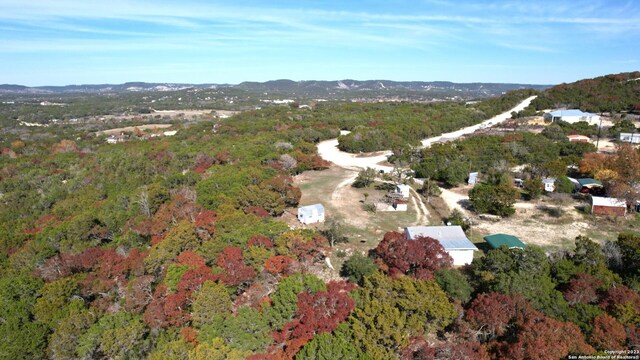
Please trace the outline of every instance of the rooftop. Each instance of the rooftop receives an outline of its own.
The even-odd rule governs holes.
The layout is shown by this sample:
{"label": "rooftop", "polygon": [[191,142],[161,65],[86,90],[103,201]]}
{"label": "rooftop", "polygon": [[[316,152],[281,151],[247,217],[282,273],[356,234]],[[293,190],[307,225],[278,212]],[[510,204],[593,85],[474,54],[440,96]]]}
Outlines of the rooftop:
{"label": "rooftop", "polygon": [[602,184],[600,181],[590,178],[582,178],[577,180],[580,186],[588,186],[586,187],[593,186],[602,186]]}
{"label": "rooftop", "polygon": [[592,196],[592,205],[595,206],[619,207],[625,207],[626,209],[626,203],[624,200],[616,198]]}
{"label": "rooftop", "polygon": [[508,248],[519,248],[523,249],[526,245],[523,243],[516,237],[512,235],[504,234],[491,234],[493,235],[488,235],[483,238],[492,248],[496,249],[505,244]]}
{"label": "rooftop", "polygon": [[305,206],[298,208],[298,213],[311,213],[315,210],[314,209],[319,213],[317,214],[324,213],[324,206],[321,204],[315,204],[311,205]]}
{"label": "rooftop", "polygon": [[566,110],[556,110],[549,113],[553,116],[561,116],[559,117],[566,116],[597,116],[596,114],[583,112],[581,110],[577,109],[570,109]]}
{"label": "rooftop", "polygon": [[405,228],[405,232],[409,239],[414,239],[417,237],[429,237],[438,240],[445,250],[477,250],[477,247],[468,239],[460,226],[416,226]]}

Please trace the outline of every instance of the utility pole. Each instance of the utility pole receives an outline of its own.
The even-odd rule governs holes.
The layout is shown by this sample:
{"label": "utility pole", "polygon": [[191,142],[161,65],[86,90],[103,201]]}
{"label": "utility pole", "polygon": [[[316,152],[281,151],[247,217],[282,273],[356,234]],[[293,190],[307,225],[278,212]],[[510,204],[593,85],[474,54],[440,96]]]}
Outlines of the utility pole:
{"label": "utility pole", "polygon": [[600,117],[600,123],[598,129],[597,139],[596,146],[596,153],[598,153],[599,149],[599,141],[601,133],[602,121],[602,114]]}

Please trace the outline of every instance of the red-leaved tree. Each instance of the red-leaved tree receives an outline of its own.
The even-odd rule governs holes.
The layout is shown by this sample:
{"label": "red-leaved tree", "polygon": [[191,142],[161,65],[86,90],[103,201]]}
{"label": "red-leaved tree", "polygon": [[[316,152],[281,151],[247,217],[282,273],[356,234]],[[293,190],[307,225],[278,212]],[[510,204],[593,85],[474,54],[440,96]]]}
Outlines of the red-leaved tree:
{"label": "red-leaved tree", "polygon": [[327,284],[327,291],[320,291],[313,294],[306,291],[298,294],[298,308],[294,320],[285,324],[282,330],[274,332],[273,337],[278,344],[272,348],[280,359],[293,359],[296,353],[317,334],[331,332],[349,316],[355,305],[354,300],[347,294],[356,286],[350,283],[342,281],[338,282],[332,281]]}
{"label": "red-leaved tree", "polygon": [[427,237],[418,237],[413,240],[406,240],[403,234],[396,232],[387,232],[380,243],[372,252],[373,257],[381,260],[388,270],[389,274],[393,276],[401,274],[409,275],[419,279],[427,280],[432,279],[435,271],[444,268],[448,268],[452,266],[452,260],[437,240]]}
{"label": "red-leaved tree", "polygon": [[626,348],[625,344],[627,336],[624,326],[621,324],[614,318],[606,314],[602,314],[595,318],[593,324],[593,330],[591,336],[591,343],[597,348],[601,350],[621,350]]}
{"label": "red-leaved tree", "polygon": [[602,285],[603,282],[586,273],[578,273],[568,282],[566,289],[563,293],[565,298],[570,305],[574,305],[578,303],[587,304],[596,302],[598,299],[597,289]]}
{"label": "red-leaved tree", "polygon": [[251,267],[246,265],[243,258],[241,248],[237,247],[229,246],[224,248],[222,252],[218,255],[217,264],[223,271],[223,273],[218,275],[220,280],[227,286],[234,286],[247,285],[256,275],[255,270]]}

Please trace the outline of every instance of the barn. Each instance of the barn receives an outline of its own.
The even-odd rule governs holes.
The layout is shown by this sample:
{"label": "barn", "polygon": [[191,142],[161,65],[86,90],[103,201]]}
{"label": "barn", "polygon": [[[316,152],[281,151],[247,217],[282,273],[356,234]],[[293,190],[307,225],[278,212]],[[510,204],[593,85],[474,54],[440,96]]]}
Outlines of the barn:
{"label": "barn", "polygon": [[405,239],[412,240],[418,237],[429,237],[437,240],[453,260],[453,266],[460,266],[472,263],[474,252],[479,249],[468,239],[460,226],[416,226],[405,228]]}
{"label": "barn", "polygon": [[592,204],[592,213],[598,215],[625,216],[627,207],[624,200],[615,198],[605,197],[592,196],[591,200]]}
{"label": "barn", "polygon": [[316,223],[325,221],[325,210],[323,204],[316,204],[310,205],[298,208],[298,219],[301,223],[306,224]]}

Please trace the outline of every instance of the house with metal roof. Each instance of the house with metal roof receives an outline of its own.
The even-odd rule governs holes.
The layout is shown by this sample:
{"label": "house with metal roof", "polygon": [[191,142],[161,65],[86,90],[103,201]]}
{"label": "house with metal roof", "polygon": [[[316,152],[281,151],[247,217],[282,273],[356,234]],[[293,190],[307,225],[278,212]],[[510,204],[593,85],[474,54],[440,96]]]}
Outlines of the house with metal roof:
{"label": "house with metal roof", "polygon": [[466,236],[461,226],[414,226],[405,228],[405,238],[408,240],[413,240],[419,237],[429,237],[437,240],[453,260],[453,265],[458,266],[470,264],[473,259],[473,255],[478,249]]}
{"label": "house with metal roof", "polygon": [[325,221],[325,210],[323,204],[316,204],[310,205],[298,208],[298,219],[301,223],[306,224],[316,223]]}
{"label": "house with metal roof", "polygon": [[512,235],[504,234],[498,233],[500,234],[494,234],[485,236],[484,239],[494,250],[502,246],[506,246],[510,249],[518,248],[520,249],[524,249],[526,245],[516,237]]}
{"label": "house with metal roof", "polygon": [[626,215],[627,203],[622,199],[605,197],[591,196],[592,214],[601,215],[622,216]]}
{"label": "house with metal roof", "polygon": [[594,124],[598,124],[600,120],[600,116],[596,114],[583,112],[578,109],[571,109],[567,110],[558,110],[549,112],[543,115],[546,122],[552,122],[563,121],[569,123],[575,123],[583,121],[589,123],[590,125]]}

